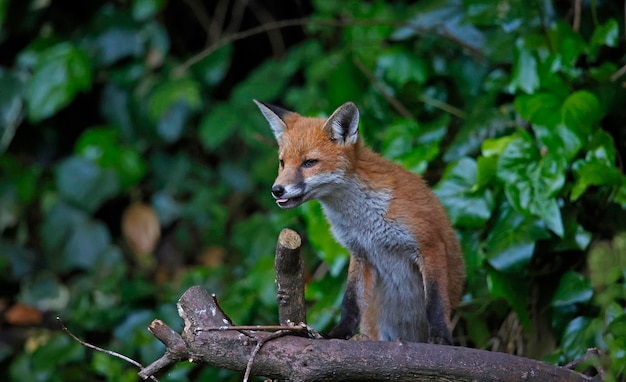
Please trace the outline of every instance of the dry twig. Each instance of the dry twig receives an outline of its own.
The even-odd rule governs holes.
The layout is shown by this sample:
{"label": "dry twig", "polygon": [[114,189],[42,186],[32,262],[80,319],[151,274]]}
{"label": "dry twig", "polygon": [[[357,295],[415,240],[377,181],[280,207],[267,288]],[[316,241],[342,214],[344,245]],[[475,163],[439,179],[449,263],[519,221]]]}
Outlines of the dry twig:
{"label": "dry twig", "polygon": [[[128,357],[116,352],[98,347],[98,346],[91,344],[82,340],[72,333],[66,326],[60,317],[55,317],[61,326],[62,330],[66,333],[73,339],[82,345],[88,348],[105,353],[105,354],[113,356],[121,359],[127,362],[132,364],[140,369],[143,369],[143,365],[140,363]],[[149,378],[153,381],[158,382],[157,378],[151,375]]]}

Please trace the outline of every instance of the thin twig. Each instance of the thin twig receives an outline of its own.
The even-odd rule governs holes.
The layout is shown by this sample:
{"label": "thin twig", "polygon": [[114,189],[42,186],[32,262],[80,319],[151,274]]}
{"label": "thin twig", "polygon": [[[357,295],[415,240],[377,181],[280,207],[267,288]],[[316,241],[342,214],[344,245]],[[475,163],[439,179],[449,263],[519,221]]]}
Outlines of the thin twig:
{"label": "thin twig", "polygon": [[407,25],[403,22],[399,22],[392,20],[377,19],[363,20],[354,20],[346,21],[331,19],[298,18],[298,19],[279,20],[270,24],[264,24],[244,31],[233,33],[222,38],[196,54],[174,69],[175,75],[182,75],[192,66],[213,53],[220,48],[233,42],[240,40],[259,34],[283,28],[309,25],[342,27],[347,26],[376,26],[380,25],[401,26]]}
{"label": "thin twig", "polygon": [[[409,119],[416,119],[408,109],[396,98],[392,95],[385,85],[380,82],[370,70],[366,68],[364,64],[359,60],[355,58],[353,61],[357,67],[383,96],[388,103],[403,117]],[[418,97],[421,102],[441,110],[447,113],[462,119],[466,119],[466,113],[462,110],[456,107],[426,95],[423,94]]]}
{"label": "thin twig", "polygon": [[[285,44],[281,33],[277,30],[272,30],[267,32],[267,36],[272,48],[273,54],[275,56],[282,55],[285,50]],[[272,23],[276,21],[270,12],[258,2],[255,5],[253,13],[257,20],[263,24],[267,24]]]}
{"label": "thin twig", "polygon": [[385,99],[399,114],[405,118],[415,120],[415,118],[407,108],[396,98],[390,93],[387,89],[375,76],[360,60],[355,57],[353,60],[354,63],[357,67],[368,79],[373,85],[380,94],[382,94]]}
{"label": "thin twig", "polygon": [[580,28],[581,12],[582,5],[582,0],[574,0],[574,14],[573,23],[572,27],[574,31],[578,33]]}
{"label": "thin twig", "polygon": [[212,42],[216,41],[222,36],[223,28],[225,23],[229,0],[220,0],[216,5],[214,11],[211,28],[211,32]]}
{"label": "thin twig", "polygon": [[291,334],[291,330],[279,330],[262,339],[258,340],[257,344],[251,354],[246,366],[246,368],[243,379],[243,382],[248,382],[250,375],[253,363],[256,356],[264,344],[272,340]]}
{"label": "thin twig", "polygon": [[564,365],[564,368],[572,370],[576,370],[581,364],[588,363],[594,368],[601,377],[601,380],[604,380],[606,372],[603,368],[599,366],[600,360],[603,354],[598,348],[588,348],[585,354],[577,359],[568,363],[569,364]]}
{"label": "thin twig", "polygon": [[613,83],[614,82],[619,78],[626,73],[626,65],[624,65],[611,76],[610,79]]}
{"label": "thin twig", "polygon": [[[86,342],[82,340],[73,334],[65,325],[58,315],[56,318],[60,325],[63,331],[67,333],[70,337],[82,345],[88,348],[105,353],[105,354],[113,356],[121,359],[127,362],[132,364],[140,369],[145,368],[142,364],[128,357],[116,352],[109,350],[101,348],[92,344]],[[158,382],[158,379],[152,375],[149,378],[153,381]]]}
{"label": "thin twig", "polygon": [[223,325],[225,326],[208,327],[200,328],[196,328],[194,332],[213,331],[223,331],[234,330],[239,331],[243,330],[262,331],[275,331],[279,330],[290,331],[308,331],[308,327],[301,325],[292,325],[294,326],[286,325]]}
{"label": "thin twig", "polygon": [[231,16],[228,27],[225,31],[227,33],[233,33],[240,28],[242,20],[243,20],[244,12],[248,5],[249,0],[239,0],[241,1],[236,1],[232,11]]}
{"label": "thin twig", "polygon": [[201,26],[204,30],[207,38],[207,42],[210,42],[219,38],[219,35],[213,36],[212,26],[214,22],[209,15],[203,3],[197,0],[183,0],[189,7]]}
{"label": "thin twig", "polygon": [[422,102],[431,106],[439,109],[447,113],[455,116],[461,119],[466,119],[466,113],[462,110],[456,107],[444,102],[431,97],[425,94],[421,94],[418,98]]}

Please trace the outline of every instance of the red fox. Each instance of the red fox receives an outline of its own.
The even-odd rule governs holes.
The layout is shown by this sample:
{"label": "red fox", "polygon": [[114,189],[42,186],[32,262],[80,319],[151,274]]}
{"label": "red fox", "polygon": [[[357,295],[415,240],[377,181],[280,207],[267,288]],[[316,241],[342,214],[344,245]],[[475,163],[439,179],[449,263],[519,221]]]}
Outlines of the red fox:
{"label": "red fox", "polygon": [[351,252],[346,290],[342,301],[341,320],[329,334],[330,338],[350,338],[359,327],[361,333],[373,340],[401,340],[452,345],[450,310],[460,301],[465,275],[464,262],[458,241],[443,207],[421,177],[383,158],[364,145],[358,133],[359,111],[355,104],[349,102],[342,105],[328,118],[309,118],[281,108],[254,100],[269,124],[279,145],[279,165],[278,174],[271,192],[278,206],[285,209],[296,207],[311,199],[319,200],[336,240]]}

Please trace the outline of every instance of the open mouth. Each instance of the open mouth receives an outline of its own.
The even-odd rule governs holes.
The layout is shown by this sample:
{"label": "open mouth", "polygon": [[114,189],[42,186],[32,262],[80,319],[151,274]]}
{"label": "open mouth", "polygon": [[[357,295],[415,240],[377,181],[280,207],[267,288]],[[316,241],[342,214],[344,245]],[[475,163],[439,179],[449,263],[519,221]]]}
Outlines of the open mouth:
{"label": "open mouth", "polygon": [[294,197],[290,198],[282,198],[276,199],[276,202],[279,207],[285,209],[293,208],[298,206],[302,203],[304,199],[304,195]]}

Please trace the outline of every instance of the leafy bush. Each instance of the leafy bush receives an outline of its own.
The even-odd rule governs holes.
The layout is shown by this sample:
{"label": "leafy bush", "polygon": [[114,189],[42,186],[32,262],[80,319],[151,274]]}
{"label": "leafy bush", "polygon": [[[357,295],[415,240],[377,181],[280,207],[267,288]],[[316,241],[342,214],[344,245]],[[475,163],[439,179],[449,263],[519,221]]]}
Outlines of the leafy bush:
{"label": "leafy bush", "polygon": [[[273,136],[250,99],[278,103],[306,115],[323,115],[349,99],[358,104],[362,113],[361,131],[368,143],[387,157],[426,177],[442,200],[462,241],[468,274],[466,293],[456,318],[455,339],[462,345],[512,352],[563,364],[581,357],[588,347],[597,346],[606,353],[601,365],[615,381],[624,375],[625,279],[626,178],[621,164],[625,148],[624,35],[623,5],[612,2],[583,2],[583,10],[569,9],[569,2],[506,0],[495,5],[488,0],[398,2],[314,1],[309,10],[263,2],[247,8],[244,2],[210,4],[140,0],[129,2],[49,2],[0,0],[0,124],[2,128],[0,168],[0,267],[2,327],[13,340],[0,342],[0,362],[13,380],[136,379],[134,370],[115,359],[86,350],[55,329],[54,315],[60,315],[79,336],[147,363],[155,360],[163,348],[144,328],[156,316],[176,327],[175,301],[185,288],[198,283],[218,295],[224,308],[236,323],[276,323],[272,254],[278,232],[286,225],[304,234],[310,324],[323,331],[337,319],[348,254],[334,242],[317,204],[312,202],[295,211],[278,211],[268,194],[276,169]],[[161,380],[207,380],[234,378],[227,372],[181,364]],[[264,34],[233,35],[256,25],[256,20],[265,23]],[[279,29],[274,20],[292,17],[297,28]],[[210,43],[204,55],[202,37]]]}

